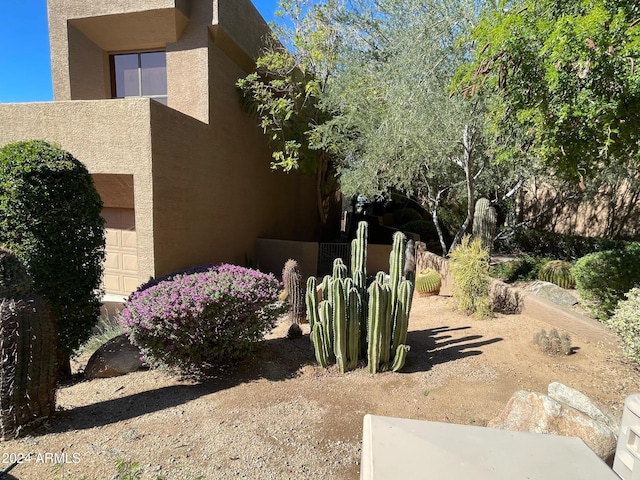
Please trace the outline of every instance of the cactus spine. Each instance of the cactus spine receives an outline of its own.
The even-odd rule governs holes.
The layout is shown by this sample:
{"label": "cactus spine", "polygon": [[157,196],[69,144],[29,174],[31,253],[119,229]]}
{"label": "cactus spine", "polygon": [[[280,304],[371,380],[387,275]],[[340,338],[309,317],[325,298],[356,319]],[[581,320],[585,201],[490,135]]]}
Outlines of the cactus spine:
{"label": "cactus spine", "polygon": [[472,232],[473,237],[480,239],[482,245],[489,253],[491,255],[494,237],[495,237],[497,221],[497,216],[495,208],[491,205],[489,200],[485,198],[481,198],[477,200],[475,207]]}
{"label": "cactus spine", "polygon": [[13,253],[4,249],[0,249],[0,436],[5,440],[15,437],[24,427],[38,423],[51,417],[55,411],[57,335],[49,308],[40,297],[30,292],[31,282],[24,267]]}
{"label": "cactus spine", "polygon": [[309,279],[306,292],[307,313],[312,329],[311,338],[319,365],[325,367],[335,359],[339,371],[343,373],[356,368],[360,358],[367,358],[371,373],[390,369],[396,371],[403,367],[408,348],[405,344],[413,289],[413,245],[407,245],[403,234],[399,232],[395,234],[390,260],[390,273],[378,272],[376,279],[367,290],[366,285],[367,222],[360,222],[351,250],[351,277],[341,259],[334,260],[333,276],[325,276],[322,282],[322,301],[318,304],[316,293],[316,280]]}
{"label": "cactus spine", "polygon": [[430,268],[422,270],[416,277],[415,282],[415,289],[419,295],[423,296],[438,295],[440,291],[442,281],[439,272]]}
{"label": "cactus spine", "polygon": [[292,324],[299,324],[307,322],[306,321],[305,293],[302,288],[302,276],[299,269],[298,263],[292,259],[288,259],[283,268],[282,276],[286,298],[289,305],[289,318]]}

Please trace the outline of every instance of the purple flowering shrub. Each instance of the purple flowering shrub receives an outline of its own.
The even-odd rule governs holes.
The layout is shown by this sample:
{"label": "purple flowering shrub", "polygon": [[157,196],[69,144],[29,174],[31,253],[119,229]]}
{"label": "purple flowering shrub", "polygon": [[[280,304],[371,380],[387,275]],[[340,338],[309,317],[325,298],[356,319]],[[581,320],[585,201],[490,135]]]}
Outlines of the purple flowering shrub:
{"label": "purple flowering shrub", "polygon": [[175,275],[170,278],[131,295],[120,315],[120,321],[131,341],[141,349],[145,360],[151,367],[169,367],[188,374],[204,373],[210,370],[218,370],[237,362],[249,353],[252,344],[261,340],[266,332],[273,328],[276,320],[287,308],[277,299],[282,285],[273,275],[234,265],[221,264],[196,273]]}

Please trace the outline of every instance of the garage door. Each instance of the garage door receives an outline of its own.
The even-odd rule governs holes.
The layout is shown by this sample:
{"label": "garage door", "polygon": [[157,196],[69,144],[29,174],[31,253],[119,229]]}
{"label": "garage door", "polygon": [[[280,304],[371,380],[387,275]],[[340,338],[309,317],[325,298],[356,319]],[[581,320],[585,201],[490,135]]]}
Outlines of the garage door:
{"label": "garage door", "polygon": [[133,209],[112,208],[104,208],[102,214],[105,219],[106,241],[106,255],[104,275],[104,285],[106,293],[122,295],[128,295],[139,286],[138,270],[137,241],[135,227],[135,217]]}

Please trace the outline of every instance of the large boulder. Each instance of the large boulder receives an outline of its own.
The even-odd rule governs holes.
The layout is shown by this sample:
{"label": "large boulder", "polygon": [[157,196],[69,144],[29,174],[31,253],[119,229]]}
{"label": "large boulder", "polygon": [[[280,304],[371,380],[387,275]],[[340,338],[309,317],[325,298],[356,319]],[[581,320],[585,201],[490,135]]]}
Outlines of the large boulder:
{"label": "large boulder", "polygon": [[578,299],[570,292],[552,283],[538,280],[531,283],[526,290],[531,293],[542,298],[544,298],[556,304],[566,306],[572,306],[578,304]]}
{"label": "large boulder", "polygon": [[90,358],[84,371],[85,377],[89,379],[98,378],[106,378],[118,376],[135,371],[145,365],[141,359],[141,353],[138,347],[131,344],[127,336],[123,334],[113,338],[96,350]]}
{"label": "large boulder", "polygon": [[590,417],[586,414],[570,406],[543,394],[523,391],[518,391],[511,398],[502,413],[488,423],[489,427],[509,430],[579,437],[602,459],[608,459],[615,450],[617,441],[616,434],[606,425]]}
{"label": "large boulder", "polygon": [[605,425],[614,432],[618,432],[620,427],[619,423],[606,413],[583,393],[578,391],[559,382],[552,382],[548,387],[548,396],[556,400],[584,413],[593,419]]}

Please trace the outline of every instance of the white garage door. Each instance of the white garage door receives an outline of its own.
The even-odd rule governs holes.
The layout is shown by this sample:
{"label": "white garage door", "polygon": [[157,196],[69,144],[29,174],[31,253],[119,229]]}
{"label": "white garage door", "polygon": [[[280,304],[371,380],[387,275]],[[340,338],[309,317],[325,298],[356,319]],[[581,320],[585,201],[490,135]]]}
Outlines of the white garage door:
{"label": "white garage door", "polygon": [[105,227],[106,233],[106,255],[104,275],[104,285],[106,293],[122,295],[128,295],[139,286],[138,270],[137,241],[135,227],[135,215],[133,209],[113,208],[104,208],[102,214],[106,221]]}

